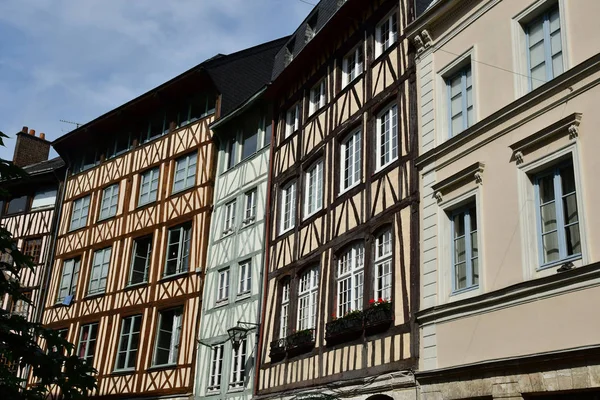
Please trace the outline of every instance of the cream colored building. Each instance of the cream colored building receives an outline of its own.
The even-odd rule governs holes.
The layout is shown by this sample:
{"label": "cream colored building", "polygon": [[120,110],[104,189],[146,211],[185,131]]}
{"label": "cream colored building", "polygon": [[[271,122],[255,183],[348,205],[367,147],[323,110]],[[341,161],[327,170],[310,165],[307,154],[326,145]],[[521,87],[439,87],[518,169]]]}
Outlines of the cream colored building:
{"label": "cream colored building", "polygon": [[420,310],[416,316],[420,327],[420,358],[417,379],[423,399],[496,398],[598,398],[600,383],[600,323],[596,312],[600,299],[600,251],[597,244],[600,233],[600,187],[597,175],[600,171],[599,146],[600,52],[600,0],[500,0],[460,1],[440,0],[432,2],[417,1],[417,19],[408,26],[407,33],[416,50],[417,85],[419,92],[419,156],[416,163],[421,181]]}

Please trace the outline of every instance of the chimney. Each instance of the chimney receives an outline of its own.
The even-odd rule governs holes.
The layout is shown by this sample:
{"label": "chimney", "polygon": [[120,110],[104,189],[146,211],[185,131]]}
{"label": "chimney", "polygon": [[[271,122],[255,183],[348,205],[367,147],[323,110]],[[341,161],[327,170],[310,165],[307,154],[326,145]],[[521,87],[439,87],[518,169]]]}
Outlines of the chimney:
{"label": "chimney", "polygon": [[45,139],[45,134],[41,133],[39,137],[35,135],[35,130],[30,129],[26,126],[24,126],[21,131],[16,134],[17,138],[13,158],[13,162],[16,166],[23,167],[48,160],[50,148],[50,142]]}

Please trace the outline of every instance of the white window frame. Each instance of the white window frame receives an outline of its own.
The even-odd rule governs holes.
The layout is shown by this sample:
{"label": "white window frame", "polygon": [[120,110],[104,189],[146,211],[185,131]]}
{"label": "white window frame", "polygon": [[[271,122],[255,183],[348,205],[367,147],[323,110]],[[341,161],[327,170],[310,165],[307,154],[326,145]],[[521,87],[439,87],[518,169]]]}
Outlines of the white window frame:
{"label": "white window frame", "polygon": [[[153,244],[153,238],[150,234],[149,236],[140,237],[133,240],[132,249],[132,255],[130,265],[130,269],[128,281],[128,286],[130,286],[147,283],[151,261],[152,250]],[[134,268],[135,262],[136,264],[136,259],[142,259],[144,262],[144,275],[142,281],[133,283]],[[149,240],[149,245],[145,252],[145,255],[137,255],[138,247],[138,243],[143,240]]]}
{"label": "white window frame", "polygon": [[239,263],[239,275],[240,279],[239,280],[238,295],[242,295],[250,293],[252,288],[252,259],[248,259]]}
{"label": "white window frame", "polygon": [[90,195],[76,199],[72,203],[72,209],[70,223],[70,231],[76,230],[86,226],[89,212],[90,204]]}
{"label": "white window frame", "polygon": [[140,191],[138,201],[138,206],[142,206],[156,201],[158,196],[158,191],[160,170],[159,167],[150,169],[144,172],[140,175]]}
{"label": "white window frame", "polygon": [[282,296],[282,300],[280,313],[279,318],[280,325],[279,328],[279,338],[284,340],[287,336],[288,330],[289,304],[290,304],[290,280],[288,279],[281,284]]}
{"label": "white window frame", "polygon": [[[471,126],[475,123],[474,81],[472,67],[470,63],[463,66],[450,76],[446,77],[447,109],[447,113],[449,138],[457,135]],[[457,79],[460,79],[460,95],[461,103],[460,112],[462,124],[460,128],[455,132],[453,128],[452,100],[458,96],[458,94],[452,95],[452,82]],[[469,109],[471,109],[472,120],[469,122]],[[471,97],[471,105],[469,105],[469,93]],[[470,85],[468,82],[468,75],[470,75]]]}
{"label": "white window frame", "polygon": [[304,219],[308,218],[318,212],[323,208],[323,190],[324,186],[323,182],[324,168],[324,162],[322,158],[312,164],[305,173],[305,189],[304,212]]}
{"label": "white window frame", "polygon": [[[398,41],[398,10],[396,9],[388,15],[376,26],[375,39],[375,58],[377,58],[381,55],[394,44]],[[386,37],[382,37],[382,33],[384,26],[389,24],[389,30]],[[396,28],[394,33],[394,24]]]}
{"label": "white window frame", "polygon": [[[376,172],[386,167],[398,159],[400,148],[398,130],[399,132],[398,108],[397,104],[392,104],[379,114],[376,120]],[[385,157],[385,161],[381,160]]]}
{"label": "white window frame", "polygon": [[[353,133],[346,136],[341,142],[340,161],[340,194],[343,193],[360,184],[362,177],[362,130],[358,130]],[[348,171],[348,182],[346,185],[346,171]],[[351,147],[348,155],[346,155],[347,149]]]}
{"label": "white window frame", "polygon": [[[77,284],[80,267],[81,260],[79,257],[68,259],[63,261],[60,284],[58,289],[56,302],[59,303],[63,301],[67,296],[75,296],[77,288]],[[64,295],[61,293],[64,292]]]}
{"label": "white window frame", "polygon": [[[479,285],[479,277],[480,265],[479,249],[480,245],[479,240],[479,235],[478,212],[475,199],[451,211],[449,215],[450,221],[451,260],[452,294],[477,289]],[[458,238],[455,235],[455,218],[458,214],[462,216],[465,231],[463,236],[465,241],[465,274],[466,280],[465,287],[458,288],[456,250],[456,242]],[[474,256],[472,235],[475,235],[477,246],[477,256]],[[473,267],[473,260],[477,260],[477,268]],[[475,282],[475,276],[477,276],[477,282]]]}
{"label": "white window frame", "polygon": [[216,302],[219,303],[227,302],[229,300],[230,278],[230,268],[226,268],[219,271],[217,277],[217,291]]}
{"label": "white window frame", "polygon": [[[173,186],[172,193],[177,193],[195,186],[196,182],[197,159],[198,154],[196,151],[178,158],[175,162],[175,171],[173,177]],[[179,178],[177,174],[181,174]],[[179,183],[181,186],[177,187]]]}
{"label": "white window frame", "polygon": [[112,217],[116,215],[117,211],[119,196],[119,184],[117,183],[107,187],[103,190],[102,195],[100,210],[99,220],[103,220]]}
{"label": "white window frame", "polygon": [[297,331],[316,328],[316,320],[318,304],[319,275],[319,271],[317,267],[311,267],[302,272],[299,278],[298,287],[298,303],[297,326]]}
{"label": "white window frame", "polygon": [[236,213],[237,203],[235,199],[225,204],[224,208],[223,231],[223,236],[229,235],[235,231],[236,219]]}
{"label": "white window frame", "polygon": [[247,337],[241,339],[239,345],[237,349],[234,348],[232,349],[231,376],[229,387],[233,389],[236,388],[240,388],[244,386],[246,375],[247,344]]}
{"label": "white window frame", "polygon": [[36,191],[33,197],[31,206],[31,210],[37,210],[49,208],[53,208],[56,202],[57,189],[53,188],[51,189],[44,189]]}
{"label": "white window frame", "polygon": [[[135,370],[135,365],[137,362],[137,354],[139,350],[140,339],[140,335],[142,328],[142,315],[140,314],[123,317],[121,321],[121,327],[118,344],[115,365],[115,371],[128,371]],[[119,358],[121,354],[124,354],[124,366],[120,368],[118,365],[119,363]],[[125,320],[130,320],[129,331],[125,331]],[[138,318],[140,327],[138,331],[135,330],[135,325]],[[127,344],[125,350],[120,350],[125,340]],[[137,343],[133,343],[133,337],[137,334],[138,336]],[[130,367],[131,362],[133,362],[133,366]]]}
{"label": "white window frame", "polygon": [[[77,356],[84,361],[87,365],[93,365],[93,360],[96,353],[97,336],[98,332],[99,322],[81,325],[77,350]],[[84,332],[87,331],[87,337],[84,338]]]}
{"label": "white window frame", "polygon": [[363,242],[358,242],[345,249],[343,253],[338,257],[337,264],[337,301],[336,314],[338,318],[342,317],[350,311],[359,310],[363,310],[364,286],[364,271],[365,247]]}
{"label": "white window frame", "polygon": [[[183,320],[183,308],[182,307],[160,311],[156,331],[154,349],[153,366],[175,365],[177,362],[180,347],[181,335]],[[169,349],[159,349],[168,351],[168,359],[166,363],[158,363],[158,357],[160,338],[161,334],[169,336]],[[167,313],[173,313],[173,317],[170,326],[162,326]]]}
{"label": "white window frame", "polygon": [[281,195],[280,206],[280,235],[292,230],[295,226],[296,218],[296,208],[297,182],[296,180],[292,180],[282,187],[280,191]]}
{"label": "white window frame", "polygon": [[358,45],[349,52],[342,60],[342,88],[344,88],[353,82],[359,77],[361,76],[364,71],[364,43],[361,41]]}
{"label": "white window frame", "polygon": [[[185,223],[169,229],[167,235],[167,250],[165,266],[163,272],[163,277],[171,276],[184,273],[189,271],[190,254],[192,230],[192,223]],[[177,252],[176,256],[170,258],[169,253],[169,247],[177,245]],[[168,269],[169,265],[169,262],[175,260],[176,265],[174,273],[169,273]],[[176,241],[172,241],[172,235],[179,230],[179,239]]]}
{"label": "white window frame", "polygon": [[[388,228],[378,233],[375,239],[374,258],[374,284],[373,286],[374,290],[373,299],[377,300],[382,299],[388,301],[392,299],[393,295],[392,291],[393,273],[393,257],[394,243],[391,228]],[[386,249],[386,243],[388,247]]]}
{"label": "white window frame", "polygon": [[244,219],[242,222],[244,226],[249,225],[256,221],[257,203],[257,190],[256,188],[246,192],[244,195],[244,208],[245,206],[244,214]]}
{"label": "white window frame", "polygon": [[326,105],[326,87],[327,79],[323,78],[318,84],[311,88],[309,96],[309,116],[312,115]]}
{"label": "white window frame", "polygon": [[108,274],[112,252],[112,247],[108,247],[94,252],[91,269],[89,285],[88,286],[88,296],[100,294],[106,292]]}
{"label": "white window frame", "polygon": [[294,105],[288,109],[286,113],[285,128],[285,138],[290,136],[299,129],[300,121],[300,104],[299,102]]}
{"label": "white window frame", "polygon": [[222,344],[212,346],[210,366],[209,377],[207,388],[207,391],[212,392],[220,390],[221,386],[223,366],[224,345]]}

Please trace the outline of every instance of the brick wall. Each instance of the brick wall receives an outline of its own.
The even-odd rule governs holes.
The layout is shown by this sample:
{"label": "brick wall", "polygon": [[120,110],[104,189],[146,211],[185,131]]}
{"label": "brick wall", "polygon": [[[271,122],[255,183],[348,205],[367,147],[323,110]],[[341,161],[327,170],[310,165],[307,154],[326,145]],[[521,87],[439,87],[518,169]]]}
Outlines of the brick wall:
{"label": "brick wall", "polygon": [[22,167],[48,160],[50,148],[50,142],[45,139],[45,135],[41,132],[39,137],[35,135],[35,130],[24,127],[22,131],[17,133],[17,139],[13,158],[13,162],[16,166]]}

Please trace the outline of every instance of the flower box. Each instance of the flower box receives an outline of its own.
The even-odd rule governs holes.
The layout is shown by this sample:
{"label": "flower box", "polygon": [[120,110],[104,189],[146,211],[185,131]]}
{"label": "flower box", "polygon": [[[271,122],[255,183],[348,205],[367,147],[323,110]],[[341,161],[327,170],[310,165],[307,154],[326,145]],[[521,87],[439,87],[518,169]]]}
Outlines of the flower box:
{"label": "flower box", "polygon": [[328,345],[331,345],[355,339],[362,335],[363,327],[363,315],[362,311],[353,311],[345,316],[334,320],[326,324],[326,333],[325,337]]}
{"label": "flower box", "polygon": [[287,352],[290,357],[310,351],[315,345],[314,329],[308,329],[294,332],[286,338],[286,346]]}
{"label": "flower box", "polygon": [[286,347],[285,348],[286,341],[285,337],[284,339],[279,339],[272,342],[271,341],[270,348],[270,357],[272,361],[279,361],[285,357]]}
{"label": "flower box", "polygon": [[372,334],[379,333],[388,329],[393,321],[393,315],[392,304],[388,301],[380,299],[377,301],[372,301],[369,309],[364,312],[364,325],[366,334]]}

